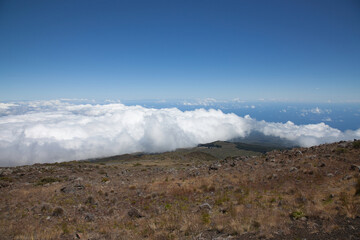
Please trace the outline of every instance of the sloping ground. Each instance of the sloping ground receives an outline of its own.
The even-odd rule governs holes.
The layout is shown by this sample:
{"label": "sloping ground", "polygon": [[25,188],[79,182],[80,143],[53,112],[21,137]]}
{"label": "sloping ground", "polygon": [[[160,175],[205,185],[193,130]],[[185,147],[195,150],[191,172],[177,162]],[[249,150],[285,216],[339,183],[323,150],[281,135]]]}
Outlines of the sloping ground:
{"label": "sloping ground", "polygon": [[[202,152],[213,155],[215,157],[219,159],[223,159],[229,156],[259,156],[265,149],[269,150],[271,148],[265,147],[263,147],[259,145],[245,144],[243,144],[236,142],[217,141],[212,143],[206,144],[199,144],[198,147],[187,149],[178,149],[176,152],[180,153],[185,152],[194,152],[192,151]],[[275,148],[274,146],[271,150]]]}
{"label": "sloping ground", "polygon": [[299,148],[282,151],[273,151],[260,156],[244,157],[230,157],[220,160],[214,160],[201,153],[192,153],[186,157],[172,153],[156,154],[140,162],[125,158],[120,161],[106,161],[98,163],[76,162],[27,166],[0,169],[0,239],[210,239],[360,239],[360,182],[359,178],[360,164],[360,141],[335,143],[308,148]]}

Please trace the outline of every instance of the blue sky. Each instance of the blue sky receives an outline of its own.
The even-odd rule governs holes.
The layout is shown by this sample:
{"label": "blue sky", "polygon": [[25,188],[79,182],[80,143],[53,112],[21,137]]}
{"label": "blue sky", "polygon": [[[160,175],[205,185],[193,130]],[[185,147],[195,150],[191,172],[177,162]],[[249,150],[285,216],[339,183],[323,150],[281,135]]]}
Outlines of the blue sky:
{"label": "blue sky", "polygon": [[360,1],[354,1],[219,1],[168,1],[69,1],[34,1],[2,0],[0,4],[0,100],[21,100],[71,98],[106,99],[161,99],[213,97],[219,99],[239,98],[244,100],[273,99],[285,101],[360,101]]}

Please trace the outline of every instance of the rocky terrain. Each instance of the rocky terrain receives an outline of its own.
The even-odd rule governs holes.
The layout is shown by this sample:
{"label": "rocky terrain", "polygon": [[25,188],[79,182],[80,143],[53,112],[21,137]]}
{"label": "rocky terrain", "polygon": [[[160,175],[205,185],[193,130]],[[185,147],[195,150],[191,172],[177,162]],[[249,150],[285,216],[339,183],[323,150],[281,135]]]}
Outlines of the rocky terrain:
{"label": "rocky terrain", "polygon": [[0,168],[0,239],[219,239],[360,239],[360,140],[322,145],[309,148],[296,148],[289,150],[276,150],[255,156],[233,156],[222,158],[200,151],[146,155],[139,156],[126,155],[94,161],[78,161],[50,164],[39,164],[9,168]]}

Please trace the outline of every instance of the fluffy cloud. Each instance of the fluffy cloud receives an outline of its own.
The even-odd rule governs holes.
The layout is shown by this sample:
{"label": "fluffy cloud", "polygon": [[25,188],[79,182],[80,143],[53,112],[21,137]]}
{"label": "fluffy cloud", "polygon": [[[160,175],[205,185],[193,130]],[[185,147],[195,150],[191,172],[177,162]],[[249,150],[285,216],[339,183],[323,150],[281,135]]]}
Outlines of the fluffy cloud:
{"label": "fluffy cloud", "polygon": [[208,106],[212,106],[216,104],[217,103],[221,103],[225,101],[219,101],[213,98],[204,98],[206,99],[201,99],[194,101],[185,101],[184,100],[183,105],[188,106],[204,106],[204,107]]}
{"label": "fluffy cloud", "polygon": [[157,152],[173,150],[182,147],[190,147],[200,143],[205,143],[217,140],[227,140],[237,137],[244,137],[252,131],[259,131],[267,135],[277,136],[291,140],[304,146],[309,146],[321,143],[360,137],[360,130],[354,131],[342,132],[323,123],[307,125],[296,125],[292,122],[282,123],[271,123],[263,121],[257,121],[248,116],[240,117],[234,114],[225,114],[219,110],[209,110],[199,109],[192,111],[181,111],[175,108],[154,109],[137,106],[126,106],[120,103],[102,104],[87,104],[56,100],[52,101],[24,102],[1,105],[6,110],[0,118],[0,166],[7,166],[47,162],[64,161],[78,159],[84,159],[136,152]]}
{"label": "fluffy cloud", "polygon": [[311,114],[329,114],[333,111],[330,109],[321,109],[318,107],[314,107],[316,108],[306,109],[302,109],[301,113],[300,115],[305,117],[306,115]]}

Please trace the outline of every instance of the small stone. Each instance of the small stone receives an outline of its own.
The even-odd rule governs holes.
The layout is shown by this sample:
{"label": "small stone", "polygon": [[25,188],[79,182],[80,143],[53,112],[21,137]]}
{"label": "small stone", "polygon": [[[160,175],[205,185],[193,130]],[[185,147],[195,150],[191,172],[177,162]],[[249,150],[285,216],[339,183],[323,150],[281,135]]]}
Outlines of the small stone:
{"label": "small stone", "polygon": [[218,170],[218,167],[215,165],[210,165],[209,168],[209,170]]}
{"label": "small stone", "polygon": [[319,165],[319,167],[325,167],[327,165],[323,162],[322,161]]}
{"label": "small stone", "polygon": [[353,171],[355,170],[360,171],[360,166],[354,165],[355,164],[351,165],[350,170],[354,170]]}
{"label": "small stone", "polygon": [[328,173],[327,176],[329,177],[333,177],[335,175],[331,173]]}
{"label": "small stone", "polygon": [[198,207],[200,208],[198,209],[203,210],[210,210],[213,208],[209,205],[211,204],[205,203],[204,203]]}
{"label": "small stone", "polygon": [[353,177],[351,175],[347,175],[342,178],[344,180],[349,180]]}
{"label": "small stone", "polygon": [[88,212],[85,216],[85,220],[88,222],[93,222],[95,219],[94,215],[93,215],[89,213]]}
{"label": "small stone", "polygon": [[298,169],[295,167],[291,167],[290,170],[290,172],[296,171]]}
{"label": "small stone", "polygon": [[133,218],[133,217],[137,218],[141,218],[144,217],[136,208],[132,207],[128,212],[128,215]]}

